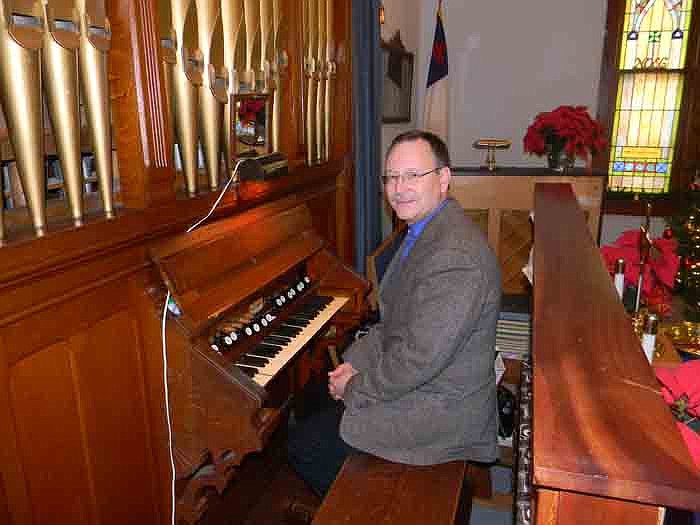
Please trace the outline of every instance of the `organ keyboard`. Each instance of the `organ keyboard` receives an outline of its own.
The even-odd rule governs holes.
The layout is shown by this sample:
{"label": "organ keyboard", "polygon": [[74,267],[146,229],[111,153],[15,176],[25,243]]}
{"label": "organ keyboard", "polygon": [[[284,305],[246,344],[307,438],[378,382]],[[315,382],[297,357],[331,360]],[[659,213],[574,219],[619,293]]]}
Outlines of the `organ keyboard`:
{"label": "organ keyboard", "polygon": [[[260,451],[280,422],[293,395],[301,390],[310,370],[317,370],[319,357],[314,358],[305,350],[342,340],[346,332],[358,324],[366,314],[369,284],[330,252],[312,226],[311,214],[306,205],[290,197],[174,237],[151,248],[151,257],[160,276],[154,276],[151,290],[157,310],[162,312],[166,287],[172,298],[165,329],[168,361],[168,380],[178,491],[178,517],[189,523],[196,522],[207,508],[204,488],[214,487],[220,494],[248,452]],[[160,326],[155,322],[146,335],[153,347],[160,343]]]}
{"label": "organ keyboard", "polygon": [[286,366],[342,307],[347,301],[347,297],[334,297],[316,296],[319,300],[310,302],[310,307],[288,318],[274,328],[255,345],[237,359],[234,365],[239,367],[259,385],[264,387]]}

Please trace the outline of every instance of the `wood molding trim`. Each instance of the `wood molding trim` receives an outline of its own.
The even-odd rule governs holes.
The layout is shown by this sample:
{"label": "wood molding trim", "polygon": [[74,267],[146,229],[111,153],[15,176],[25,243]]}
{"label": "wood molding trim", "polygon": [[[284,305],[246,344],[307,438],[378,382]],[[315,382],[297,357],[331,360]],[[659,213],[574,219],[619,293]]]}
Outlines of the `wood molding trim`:
{"label": "wood molding trim", "polygon": [[175,199],[174,183],[175,175],[172,158],[173,138],[169,128],[165,90],[155,19],[155,6],[153,0],[117,0],[109,3],[109,14],[113,35],[113,46],[110,53],[110,86],[112,97],[116,148],[120,169],[121,196],[124,207],[141,209]]}

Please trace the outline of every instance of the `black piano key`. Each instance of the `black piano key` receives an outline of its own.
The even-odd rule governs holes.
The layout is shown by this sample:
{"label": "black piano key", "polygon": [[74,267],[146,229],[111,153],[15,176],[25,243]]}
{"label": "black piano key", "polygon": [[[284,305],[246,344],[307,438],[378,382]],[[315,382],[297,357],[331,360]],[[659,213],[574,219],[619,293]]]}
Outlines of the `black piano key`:
{"label": "black piano key", "polygon": [[274,348],[266,345],[258,345],[248,353],[265,357],[275,357],[279,353],[279,349]]}
{"label": "black piano key", "polygon": [[293,314],[290,318],[291,319],[310,322],[314,318],[314,314],[308,314],[302,311]]}
{"label": "black piano key", "polygon": [[276,345],[280,345],[284,346],[291,342],[292,338],[280,335],[276,335],[272,333],[264,337],[262,341],[264,343]]}
{"label": "black piano key", "polygon": [[284,326],[279,326],[273,329],[272,334],[273,335],[283,336],[291,338],[295,337],[301,330],[296,329],[292,327]]}
{"label": "black piano key", "polygon": [[314,316],[324,309],[327,304],[309,304],[302,307],[299,311],[303,314],[311,315]]}
{"label": "black piano key", "polygon": [[292,318],[287,318],[283,324],[282,322],[282,326],[291,327],[295,327],[300,329],[300,331],[306,326],[310,323],[308,321],[296,320]]}
{"label": "black piano key", "polygon": [[316,295],[311,298],[306,304],[310,306],[314,306],[318,308],[321,308],[332,302],[333,298],[332,297]]}
{"label": "black piano key", "polygon": [[291,314],[290,317],[299,319],[304,320],[311,321],[316,313],[310,312],[306,312],[302,309],[298,310],[300,311],[296,311]]}
{"label": "black piano key", "polygon": [[252,366],[257,367],[263,367],[270,361],[264,358],[254,357],[244,354],[238,360],[236,364],[243,364]]}
{"label": "black piano key", "polygon": [[252,378],[257,374],[257,370],[253,367],[243,366],[236,364],[235,366],[242,372]]}

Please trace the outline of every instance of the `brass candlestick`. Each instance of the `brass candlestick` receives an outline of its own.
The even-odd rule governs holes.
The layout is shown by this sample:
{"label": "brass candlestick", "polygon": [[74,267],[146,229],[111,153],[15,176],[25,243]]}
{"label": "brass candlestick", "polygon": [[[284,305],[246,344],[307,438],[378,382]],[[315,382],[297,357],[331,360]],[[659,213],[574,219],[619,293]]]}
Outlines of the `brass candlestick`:
{"label": "brass candlestick", "polygon": [[640,227],[639,251],[640,255],[640,263],[639,274],[635,304],[635,312],[639,311],[641,296],[644,280],[644,273],[651,249],[652,243],[649,231],[650,231],[651,203],[647,202],[646,205],[646,211],[645,224]]}

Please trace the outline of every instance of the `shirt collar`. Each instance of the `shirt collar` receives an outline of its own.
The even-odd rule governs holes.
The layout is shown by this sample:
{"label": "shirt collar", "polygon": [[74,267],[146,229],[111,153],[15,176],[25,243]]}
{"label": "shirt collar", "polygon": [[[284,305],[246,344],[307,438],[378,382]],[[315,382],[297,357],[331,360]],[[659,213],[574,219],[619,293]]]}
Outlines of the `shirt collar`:
{"label": "shirt collar", "polygon": [[409,234],[414,238],[418,238],[428,223],[446,206],[448,200],[446,197],[431,213],[417,222],[408,226]]}

